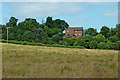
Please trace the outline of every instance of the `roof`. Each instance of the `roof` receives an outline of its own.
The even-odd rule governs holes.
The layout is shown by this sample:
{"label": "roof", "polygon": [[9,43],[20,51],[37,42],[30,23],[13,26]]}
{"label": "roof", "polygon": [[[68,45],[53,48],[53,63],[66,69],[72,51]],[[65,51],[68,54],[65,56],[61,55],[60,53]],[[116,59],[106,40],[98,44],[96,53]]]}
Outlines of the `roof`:
{"label": "roof", "polygon": [[68,27],[75,30],[83,30],[83,27]]}

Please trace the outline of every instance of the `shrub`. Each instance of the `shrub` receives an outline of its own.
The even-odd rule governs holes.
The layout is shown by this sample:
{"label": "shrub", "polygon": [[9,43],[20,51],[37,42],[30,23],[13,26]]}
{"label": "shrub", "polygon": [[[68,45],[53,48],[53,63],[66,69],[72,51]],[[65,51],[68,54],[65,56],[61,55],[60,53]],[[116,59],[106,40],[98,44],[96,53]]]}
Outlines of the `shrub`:
{"label": "shrub", "polygon": [[98,34],[95,38],[95,39],[98,43],[103,42],[107,41],[106,40],[106,39],[102,34]]}
{"label": "shrub", "polygon": [[106,49],[107,48],[107,44],[105,42],[101,42],[97,44],[98,49]]}
{"label": "shrub", "polygon": [[111,42],[116,42],[120,39],[116,36],[111,36],[113,37],[109,37],[108,40]]}
{"label": "shrub", "polygon": [[89,47],[92,49],[98,48],[97,47],[97,42],[96,41],[92,41],[89,43]]}

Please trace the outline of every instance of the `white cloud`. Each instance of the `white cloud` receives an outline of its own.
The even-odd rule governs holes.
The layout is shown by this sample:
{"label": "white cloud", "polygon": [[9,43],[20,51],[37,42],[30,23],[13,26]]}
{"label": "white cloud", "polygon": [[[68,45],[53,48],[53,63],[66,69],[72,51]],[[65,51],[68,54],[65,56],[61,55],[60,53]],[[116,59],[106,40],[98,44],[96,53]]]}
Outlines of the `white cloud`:
{"label": "white cloud", "polygon": [[108,17],[109,18],[116,19],[118,16],[118,11],[117,10],[115,11],[107,11],[102,14],[103,17]]}
{"label": "white cloud", "polygon": [[39,18],[43,18],[47,16],[52,16],[65,15],[69,15],[77,12],[83,10],[82,8],[77,5],[76,5],[73,3],[66,3],[68,4],[64,3],[56,3],[58,2],[50,3],[44,3],[40,2],[42,3],[11,3],[10,6],[13,11],[14,11],[16,16],[19,17],[32,17]]}

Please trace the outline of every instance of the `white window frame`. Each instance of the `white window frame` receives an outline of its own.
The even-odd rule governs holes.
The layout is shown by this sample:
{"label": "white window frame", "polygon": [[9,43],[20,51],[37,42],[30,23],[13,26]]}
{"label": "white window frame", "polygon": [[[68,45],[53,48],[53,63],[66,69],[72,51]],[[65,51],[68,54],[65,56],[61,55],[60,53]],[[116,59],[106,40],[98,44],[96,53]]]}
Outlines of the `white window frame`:
{"label": "white window frame", "polygon": [[69,30],[66,31],[69,32]]}

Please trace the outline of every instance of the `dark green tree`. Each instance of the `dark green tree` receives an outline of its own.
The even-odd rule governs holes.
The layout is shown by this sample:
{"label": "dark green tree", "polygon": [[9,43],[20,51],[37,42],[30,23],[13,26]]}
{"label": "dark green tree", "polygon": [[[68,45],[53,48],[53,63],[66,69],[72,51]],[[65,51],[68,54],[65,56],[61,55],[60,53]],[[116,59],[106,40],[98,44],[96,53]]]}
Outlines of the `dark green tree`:
{"label": "dark green tree", "polygon": [[46,25],[50,28],[53,28],[53,24],[52,17],[47,17],[47,19],[45,25]]}
{"label": "dark green tree", "polygon": [[117,35],[117,28],[111,28],[109,33],[110,35],[110,37]]}
{"label": "dark green tree", "polygon": [[91,49],[96,49],[97,47],[97,41],[93,41],[95,40],[91,41],[90,41],[89,45]]}
{"label": "dark green tree", "polygon": [[103,26],[101,29],[100,34],[104,35],[107,39],[110,35],[109,34],[109,30],[110,30],[107,26]]}
{"label": "dark green tree", "polygon": [[118,24],[116,25],[117,31],[117,35],[120,41],[120,24]]}
{"label": "dark green tree", "polygon": [[57,19],[53,21],[53,27],[56,27],[62,30],[63,31],[70,26],[67,24],[68,23],[63,20]]}
{"label": "dark green tree", "polygon": [[6,26],[9,27],[16,26],[17,24],[18,19],[14,18],[16,17],[12,17],[10,18],[8,23],[6,23]]}
{"label": "dark green tree", "polygon": [[87,35],[96,36],[97,34],[97,30],[93,28],[88,28],[85,33]]}
{"label": "dark green tree", "polygon": [[2,39],[6,40],[7,38],[7,30],[5,25],[1,25],[2,27]]}
{"label": "dark green tree", "polygon": [[112,42],[117,42],[119,40],[117,36],[115,35],[116,36],[109,37],[108,40]]}
{"label": "dark green tree", "polygon": [[45,25],[49,27],[47,28],[58,28],[62,30],[63,31],[67,28],[70,26],[67,24],[68,23],[63,20],[58,19],[54,20],[52,20],[52,17],[47,17],[47,19]]}

